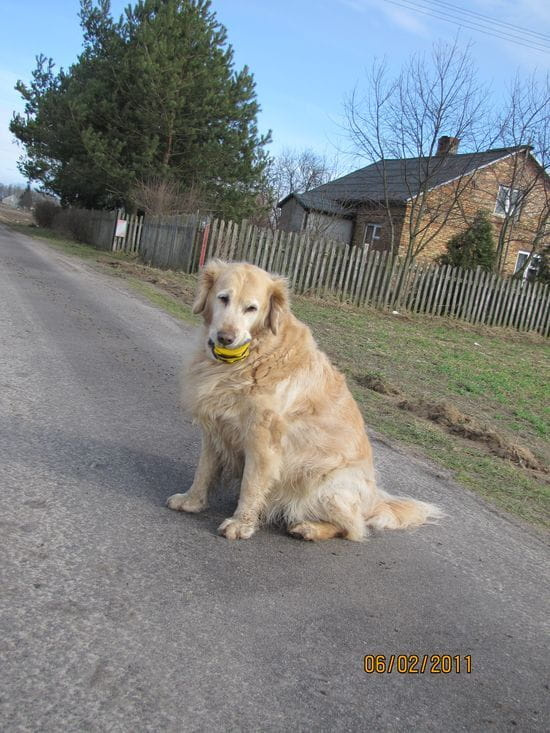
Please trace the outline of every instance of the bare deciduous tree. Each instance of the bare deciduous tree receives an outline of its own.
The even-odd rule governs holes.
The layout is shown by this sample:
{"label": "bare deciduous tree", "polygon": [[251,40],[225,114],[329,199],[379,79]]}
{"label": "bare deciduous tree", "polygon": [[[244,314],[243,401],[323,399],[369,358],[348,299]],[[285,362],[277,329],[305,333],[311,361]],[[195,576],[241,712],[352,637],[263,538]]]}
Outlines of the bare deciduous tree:
{"label": "bare deciduous tree", "polygon": [[149,179],[140,181],[134,186],[131,192],[131,200],[136,209],[140,210],[149,215],[167,215],[196,212],[200,210],[205,213],[208,209],[207,201],[201,191],[195,186],[185,189],[175,180],[154,177]]}
{"label": "bare deciduous tree", "polygon": [[266,196],[270,202],[270,217],[271,225],[276,229],[280,216],[280,211],[277,207],[278,202],[291,193],[303,193],[318,187],[337,175],[337,161],[330,161],[324,156],[316,153],[310,149],[297,150],[286,148],[279,155],[272,158],[266,172]]}
{"label": "bare deciduous tree", "polygon": [[503,218],[497,240],[497,269],[502,270],[508,256],[511,241],[520,241],[523,247],[529,254],[521,269],[520,274],[528,267],[533,256],[539,253],[547,242],[550,232],[550,76],[540,79],[534,74],[524,79],[518,74],[510,86],[506,99],[494,123],[500,145],[504,147],[526,146],[522,152],[510,157],[505,186],[499,189],[498,214]]}
{"label": "bare deciduous tree", "polygon": [[[434,45],[430,55],[412,56],[397,77],[390,77],[386,62],[376,60],[366,78],[366,89],[361,92],[356,88],[345,103],[345,127],[355,153],[377,165],[382,189],[371,205],[383,209],[390,232],[391,251],[395,253],[399,245],[401,226],[406,227],[407,235],[406,258],[412,259],[422,252],[453,218],[463,218],[459,203],[473,176],[472,160],[463,155],[454,165],[453,183],[440,196],[435,193],[453,152],[453,142],[457,140],[472,153],[485,149],[489,135],[486,125],[485,92],[478,84],[469,48],[461,50],[456,42],[451,45],[441,43]],[[438,149],[439,139],[447,136],[450,142],[449,149],[443,154]],[[408,202],[405,210],[404,199]]]}
{"label": "bare deciduous tree", "polygon": [[281,197],[295,191],[303,192],[308,191],[326,182],[333,175],[333,171],[325,156],[319,155],[309,148],[300,151],[287,148],[275,159],[272,171],[272,181]]}

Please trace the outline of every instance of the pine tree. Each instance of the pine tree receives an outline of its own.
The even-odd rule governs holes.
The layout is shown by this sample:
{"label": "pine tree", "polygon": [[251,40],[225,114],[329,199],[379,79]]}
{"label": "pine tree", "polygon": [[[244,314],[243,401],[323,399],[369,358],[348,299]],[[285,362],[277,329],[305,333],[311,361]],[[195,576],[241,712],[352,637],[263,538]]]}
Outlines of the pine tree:
{"label": "pine tree", "polygon": [[54,75],[52,62],[41,55],[30,86],[17,85],[27,104],[25,116],[15,115],[10,129],[25,146],[27,156],[19,167],[29,178],[41,181],[46,189],[58,195],[64,203],[80,204],[90,207],[131,206],[131,192],[138,182],[157,179],[178,183],[179,187],[201,189],[217,213],[233,218],[249,215],[260,187],[266,160],[264,149],[269,137],[259,135],[257,125],[258,106],[254,80],[247,67],[237,72],[225,29],[217,20],[208,0],[140,0],[116,22],[112,19],[108,0],[82,0],[80,16],[84,34],[84,50],[70,70]]}
{"label": "pine tree", "polygon": [[447,252],[440,256],[438,260],[440,265],[448,265],[465,268],[475,268],[480,267],[485,270],[490,271],[494,269],[496,262],[496,252],[492,225],[487,212],[480,210],[476,215],[471,225],[463,232],[452,237],[447,244]]}

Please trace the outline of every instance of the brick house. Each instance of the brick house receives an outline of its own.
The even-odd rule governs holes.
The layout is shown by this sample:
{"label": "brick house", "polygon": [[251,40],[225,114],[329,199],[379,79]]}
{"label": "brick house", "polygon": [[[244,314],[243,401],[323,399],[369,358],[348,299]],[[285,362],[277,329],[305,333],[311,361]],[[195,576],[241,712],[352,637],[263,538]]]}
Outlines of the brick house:
{"label": "brick house", "polygon": [[547,219],[550,202],[550,179],[527,146],[493,149],[477,153],[458,153],[459,141],[455,138],[441,137],[436,155],[429,158],[413,158],[380,161],[304,193],[291,193],[278,204],[281,210],[279,228],[288,231],[307,231],[373,250],[386,251],[392,248],[400,254],[405,254],[409,245],[418,260],[432,260],[445,251],[448,240],[468,227],[479,210],[485,210],[490,216],[496,241],[502,240],[502,271],[511,274],[521,267],[532,250],[537,231],[539,249],[546,240],[540,238],[541,220]]}

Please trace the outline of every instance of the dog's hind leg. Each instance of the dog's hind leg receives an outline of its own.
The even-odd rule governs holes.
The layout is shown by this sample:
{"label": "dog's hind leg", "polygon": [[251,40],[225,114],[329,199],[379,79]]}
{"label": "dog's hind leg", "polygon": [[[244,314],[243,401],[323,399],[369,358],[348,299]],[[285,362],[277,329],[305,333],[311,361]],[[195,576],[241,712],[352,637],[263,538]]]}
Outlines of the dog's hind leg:
{"label": "dog's hind leg", "polygon": [[295,501],[283,513],[288,524],[288,530],[291,535],[301,537],[306,540],[317,541],[340,537],[354,541],[360,541],[364,539],[367,532],[362,510],[362,497],[360,491],[353,487],[342,487],[341,480],[347,478],[345,474],[340,476],[336,475],[322,483],[315,493],[304,500]]}
{"label": "dog's hind leg", "polygon": [[319,541],[331,539],[337,537],[343,536],[345,533],[342,529],[329,522],[315,521],[305,521],[291,525],[288,529],[290,535],[310,541]]}
{"label": "dog's hind leg", "polygon": [[338,535],[346,539],[354,541],[362,541],[367,533],[363,512],[364,499],[367,483],[364,470],[360,467],[350,467],[337,470],[327,477],[317,489],[313,497],[309,499],[310,505],[306,509],[304,520],[315,519],[338,528]]}

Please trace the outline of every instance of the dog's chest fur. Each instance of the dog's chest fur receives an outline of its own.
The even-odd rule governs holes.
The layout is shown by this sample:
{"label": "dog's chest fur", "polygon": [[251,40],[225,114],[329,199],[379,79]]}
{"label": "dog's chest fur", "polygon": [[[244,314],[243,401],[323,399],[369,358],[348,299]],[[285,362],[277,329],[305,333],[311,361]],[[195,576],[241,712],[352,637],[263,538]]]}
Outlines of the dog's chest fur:
{"label": "dog's chest fur", "polygon": [[261,396],[264,391],[255,381],[253,370],[242,365],[229,365],[215,362],[205,359],[200,359],[192,364],[187,372],[183,397],[185,405],[193,417],[218,445],[221,453],[242,453],[248,431],[253,429],[261,410],[260,406],[262,402]]}

